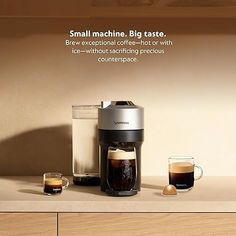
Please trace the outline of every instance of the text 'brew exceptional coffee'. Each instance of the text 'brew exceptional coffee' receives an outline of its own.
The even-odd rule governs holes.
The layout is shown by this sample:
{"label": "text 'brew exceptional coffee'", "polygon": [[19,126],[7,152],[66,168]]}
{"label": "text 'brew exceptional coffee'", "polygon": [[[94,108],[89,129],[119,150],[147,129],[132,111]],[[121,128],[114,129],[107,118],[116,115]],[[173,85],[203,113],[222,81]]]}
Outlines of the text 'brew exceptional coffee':
{"label": "text 'brew exceptional coffee'", "polygon": [[109,149],[108,154],[108,183],[111,190],[118,191],[129,191],[134,187],[136,179],[136,155],[134,150],[127,150],[113,149]]}
{"label": "text 'brew exceptional coffee'", "polygon": [[[135,105],[130,101],[107,101],[101,103],[101,108],[98,109],[98,130],[99,144],[100,166],[101,190],[112,196],[131,196],[136,194],[140,191],[141,181],[141,146],[143,142],[144,132],[144,110],[142,107]],[[126,159],[122,160],[109,158],[110,155],[109,151],[111,147],[115,150],[119,149],[128,152],[128,150],[135,150],[135,159]]]}

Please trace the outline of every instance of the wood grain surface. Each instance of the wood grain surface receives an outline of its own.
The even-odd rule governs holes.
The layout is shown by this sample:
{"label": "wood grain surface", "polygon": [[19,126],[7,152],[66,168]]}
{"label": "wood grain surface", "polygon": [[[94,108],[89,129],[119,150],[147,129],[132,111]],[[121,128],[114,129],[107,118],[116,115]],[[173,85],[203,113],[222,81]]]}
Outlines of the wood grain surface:
{"label": "wood grain surface", "polygon": [[0,213],[0,235],[3,236],[35,236],[33,235],[42,236],[56,236],[57,234],[57,214],[55,213]]}
{"label": "wood grain surface", "polygon": [[86,236],[130,236],[128,235],[137,236],[155,236],[159,235],[164,236],[170,236],[201,235],[212,236],[225,235],[230,236],[236,235],[236,213],[61,213],[59,216],[59,236],[73,236],[77,235]]}

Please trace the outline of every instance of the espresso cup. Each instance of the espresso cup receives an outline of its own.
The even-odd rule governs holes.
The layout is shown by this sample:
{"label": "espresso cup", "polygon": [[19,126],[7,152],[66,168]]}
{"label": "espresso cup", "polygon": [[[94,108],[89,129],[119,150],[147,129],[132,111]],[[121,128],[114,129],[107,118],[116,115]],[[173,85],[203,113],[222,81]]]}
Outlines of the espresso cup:
{"label": "espresso cup", "polygon": [[60,173],[57,173],[51,172],[49,173],[45,173],[43,176],[43,192],[47,195],[54,195],[59,194],[65,189],[69,186],[69,180],[66,178]]}
{"label": "espresso cup", "polygon": [[[169,160],[169,184],[174,185],[178,191],[188,191],[192,189],[194,185],[194,181],[199,180],[203,175],[203,170],[200,166],[196,165],[195,166],[194,158],[190,157],[170,157]],[[195,168],[196,170],[197,168],[200,172],[198,176],[194,173]]]}

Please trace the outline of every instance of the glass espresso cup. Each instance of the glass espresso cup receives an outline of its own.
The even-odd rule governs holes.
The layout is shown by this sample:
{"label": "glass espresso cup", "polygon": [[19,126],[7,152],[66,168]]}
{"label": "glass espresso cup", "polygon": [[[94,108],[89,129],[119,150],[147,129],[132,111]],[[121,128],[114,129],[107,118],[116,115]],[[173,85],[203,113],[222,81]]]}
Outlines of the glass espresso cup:
{"label": "glass espresso cup", "polygon": [[[200,179],[203,175],[203,169],[199,166],[194,164],[194,158],[190,157],[170,157],[169,160],[169,184],[174,185],[178,191],[188,191],[192,189],[194,185],[194,181]],[[199,169],[200,173],[197,177],[194,172],[196,168]]]}
{"label": "glass espresso cup", "polygon": [[136,168],[137,168],[136,161],[136,155],[135,148],[117,148],[109,147],[108,151],[107,166],[107,182],[111,192],[132,191],[132,189],[135,185],[137,177],[136,176],[137,173]]}
{"label": "glass espresso cup", "polygon": [[69,180],[63,176],[62,175],[61,173],[55,173],[51,172],[53,173],[45,173],[43,176],[43,190],[46,195],[53,195],[58,194],[62,192],[62,190],[66,189],[69,185]]}

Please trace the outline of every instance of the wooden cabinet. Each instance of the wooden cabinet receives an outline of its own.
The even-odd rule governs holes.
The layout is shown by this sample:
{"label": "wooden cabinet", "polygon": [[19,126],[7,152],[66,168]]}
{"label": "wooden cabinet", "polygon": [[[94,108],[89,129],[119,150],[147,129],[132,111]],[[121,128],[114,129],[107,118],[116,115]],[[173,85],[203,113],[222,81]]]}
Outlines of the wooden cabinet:
{"label": "wooden cabinet", "polygon": [[58,228],[60,236],[75,236],[79,235],[86,236],[126,236],[130,235],[135,236],[154,236],[159,235],[166,236],[176,235],[174,236],[193,235],[224,235],[231,236],[236,235],[236,213],[61,213],[58,217]]}
{"label": "wooden cabinet", "polygon": [[75,236],[79,235],[84,236],[126,236],[130,235],[135,236],[153,236],[160,235],[165,236],[202,235],[210,235],[219,236],[223,235],[232,236],[236,235],[236,213],[0,213],[0,236],[17,236],[28,235],[32,236],[36,235],[45,236]]}
{"label": "wooden cabinet", "polygon": [[25,235],[34,236],[34,235],[41,236],[56,236],[57,234],[57,214],[55,213],[0,213],[0,235],[3,236],[27,236]]}

